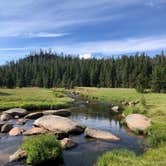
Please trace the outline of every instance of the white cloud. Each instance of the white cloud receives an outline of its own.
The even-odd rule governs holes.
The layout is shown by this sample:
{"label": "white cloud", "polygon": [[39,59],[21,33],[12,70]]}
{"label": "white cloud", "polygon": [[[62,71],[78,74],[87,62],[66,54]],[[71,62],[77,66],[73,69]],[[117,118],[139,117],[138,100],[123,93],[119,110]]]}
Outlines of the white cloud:
{"label": "white cloud", "polygon": [[11,48],[0,48],[0,51],[24,51],[22,50],[28,51],[32,51],[42,49],[51,49],[58,52],[63,52],[69,54],[75,54],[75,55],[79,54],[81,58],[88,58],[92,57],[92,54],[97,52],[113,54],[128,53],[140,51],[152,51],[166,49],[166,36],[150,36],[152,37],[135,38],[131,38],[119,40],[96,41],[87,42],[83,42],[67,44],[62,45],[57,43],[55,45],[42,47],[34,47],[36,46],[31,47]]}
{"label": "white cloud", "polygon": [[61,37],[69,35],[69,33],[51,33],[42,32],[38,33],[10,33],[4,34],[6,33],[2,34],[0,32],[0,37],[14,37],[29,38],[54,38]]}
{"label": "white cloud", "polygon": [[68,53],[79,54],[84,55],[85,52],[88,52],[90,54],[98,52],[104,53],[117,54],[124,53],[128,53],[142,51],[150,51],[166,49],[166,36],[151,36],[153,37],[135,38],[131,38],[119,40],[115,40],[99,41],[83,42],[79,43],[75,43],[67,45],[61,45],[50,47],[60,52],[62,51]]}
{"label": "white cloud", "polygon": [[80,57],[81,58],[88,59],[92,57],[92,54],[90,53],[86,53],[84,54],[80,54],[79,58]]}

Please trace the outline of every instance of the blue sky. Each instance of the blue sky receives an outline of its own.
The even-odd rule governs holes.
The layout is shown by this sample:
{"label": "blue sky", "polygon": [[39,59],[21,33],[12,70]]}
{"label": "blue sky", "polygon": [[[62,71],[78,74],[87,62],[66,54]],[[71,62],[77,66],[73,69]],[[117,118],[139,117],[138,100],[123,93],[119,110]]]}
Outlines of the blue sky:
{"label": "blue sky", "polygon": [[62,52],[74,54],[80,54],[81,57],[89,58],[93,55],[115,55],[124,53],[128,53],[140,51],[140,52],[145,51],[152,54],[166,49],[166,0],[83,0],[85,1],[77,0],[17,0],[17,2],[12,0],[5,0],[0,2],[0,64],[3,64],[7,61],[16,60],[24,56],[33,51],[37,51],[41,48],[46,49],[52,48],[51,49],[57,52]]}

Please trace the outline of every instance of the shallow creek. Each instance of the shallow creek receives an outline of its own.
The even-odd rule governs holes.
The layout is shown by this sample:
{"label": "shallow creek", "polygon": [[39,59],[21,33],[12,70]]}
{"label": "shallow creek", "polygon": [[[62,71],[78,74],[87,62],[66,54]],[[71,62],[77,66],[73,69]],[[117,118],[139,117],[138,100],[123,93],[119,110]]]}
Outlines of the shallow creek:
{"label": "shallow creek", "polygon": [[[137,136],[132,133],[125,127],[120,124],[120,119],[116,116],[111,116],[110,111],[108,105],[99,103],[95,103],[87,104],[84,102],[79,102],[75,104],[75,108],[72,108],[72,113],[70,118],[76,121],[80,122],[88,127],[104,130],[108,131],[121,138],[119,141],[105,141],[86,138],[85,139],[84,134],[78,135],[70,136],[74,141],[78,143],[78,146],[72,149],[63,152],[64,160],[64,166],[93,166],[94,162],[95,162],[99,155],[106,151],[115,149],[124,148],[134,151],[137,154],[141,154],[144,150],[144,138],[140,136]],[[8,162],[8,158],[11,154],[17,150],[23,139],[23,136],[10,137],[6,135],[0,135],[0,166],[4,165]],[[33,124],[33,120],[29,120],[26,124],[20,127],[26,129],[31,128],[32,124]],[[17,162],[9,165],[16,166],[25,165]],[[14,126],[19,126],[18,124]]]}

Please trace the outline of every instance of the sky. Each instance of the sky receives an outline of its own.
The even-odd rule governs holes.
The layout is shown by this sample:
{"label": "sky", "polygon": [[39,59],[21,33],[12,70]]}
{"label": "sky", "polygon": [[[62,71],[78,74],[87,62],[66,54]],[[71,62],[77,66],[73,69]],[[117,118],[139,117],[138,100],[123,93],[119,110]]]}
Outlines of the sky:
{"label": "sky", "polygon": [[6,63],[7,61],[16,60],[24,57],[31,52],[39,51],[41,49],[51,49],[59,53],[63,52],[67,54],[73,54],[85,58],[89,58],[93,56],[108,56],[133,53],[138,52],[142,52],[144,51],[152,55],[166,49],[166,0],[83,0],[16,0],[18,1],[10,0],[0,0],[0,64]]}

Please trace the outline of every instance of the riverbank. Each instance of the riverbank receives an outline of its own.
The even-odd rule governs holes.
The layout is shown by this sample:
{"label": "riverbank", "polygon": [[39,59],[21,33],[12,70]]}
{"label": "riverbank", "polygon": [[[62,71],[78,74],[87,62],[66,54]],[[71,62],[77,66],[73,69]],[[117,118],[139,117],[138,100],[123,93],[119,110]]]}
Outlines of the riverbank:
{"label": "riverbank", "polygon": [[40,88],[34,87],[36,88],[26,88],[6,89],[0,89],[0,110],[4,110],[12,108],[24,108],[30,110],[36,110],[53,109],[57,109],[69,107],[71,100],[71,98],[67,97],[64,94],[61,89],[50,89]]}
{"label": "riverbank", "polygon": [[[83,88],[76,88],[75,90],[81,94],[86,98],[89,100],[96,100],[100,102],[112,102],[119,103],[123,101],[127,101],[127,102],[139,100],[140,102],[143,101],[145,108],[146,106],[146,111],[142,112],[142,108],[140,109],[136,109],[139,111],[136,113],[140,113],[139,110],[144,114],[150,118],[151,118],[152,122],[152,126],[148,131],[147,140],[149,147],[148,151],[143,155],[142,160],[142,165],[146,165],[150,163],[149,165],[165,165],[166,161],[164,157],[166,146],[166,123],[165,125],[166,117],[166,94],[153,93],[149,93],[143,94],[137,92],[133,89],[122,89],[100,88],[87,88],[81,87]],[[122,161],[125,157],[125,155],[119,151],[119,153],[115,156],[111,152],[104,155],[99,159],[98,163],[101,166],[107,163],[112,163],[113,160],[115,166]],[[126,164],[132,163],[133,164],[138,165],[137,160],[133,160],[133,156],[129,151],[128,156],[129,156],[127,161]],[[132,113],[132,109],[128,112]]]}

